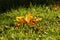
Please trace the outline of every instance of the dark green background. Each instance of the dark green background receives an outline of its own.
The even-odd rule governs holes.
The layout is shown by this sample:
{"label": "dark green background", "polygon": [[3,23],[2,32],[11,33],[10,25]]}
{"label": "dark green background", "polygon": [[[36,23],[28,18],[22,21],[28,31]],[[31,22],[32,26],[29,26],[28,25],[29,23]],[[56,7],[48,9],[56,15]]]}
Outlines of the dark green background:
{"label": "dark green background", "polygon": [[0,12],[5,12],[3,11],[10,10],[12,8],[19,8],[17,7],[23,6],[28,7],[30,5],[30,1],[33,5],[38,4],[36,5],[41,5],[46,4],[47,5],[55,3],[60,3],[60,0],[0,0]]}

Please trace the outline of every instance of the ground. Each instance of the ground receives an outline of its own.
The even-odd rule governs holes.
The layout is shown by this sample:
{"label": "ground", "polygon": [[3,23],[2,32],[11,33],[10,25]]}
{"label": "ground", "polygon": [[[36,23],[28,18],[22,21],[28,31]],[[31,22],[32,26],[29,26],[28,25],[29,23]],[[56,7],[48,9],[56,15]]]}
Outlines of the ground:
{"label": "ground", "polygon": [[[37,8],[36,4],[35,6],[27,7],[29,8],[21,7],[17,9],[10,9],[12,10],[1,14],[0,15],[0,40],[60,40],[60,7],[56,8],[49,6],[41,6],[43,7],[39,6]],[[37,16],[42,18],[42,21],[38,22],[37,23],[38,26],[39,24],[40,30],[36,30],[30,27],[28,26],[30,25],[25,24],[21,26],[21,29],[20,27],[18,28],[13,25],[14,21],[15,20],[17,16],[23,16],[27,13],[25,12],[30,12],[33,16]],[[22,27],[23,26],[25,27]]]}

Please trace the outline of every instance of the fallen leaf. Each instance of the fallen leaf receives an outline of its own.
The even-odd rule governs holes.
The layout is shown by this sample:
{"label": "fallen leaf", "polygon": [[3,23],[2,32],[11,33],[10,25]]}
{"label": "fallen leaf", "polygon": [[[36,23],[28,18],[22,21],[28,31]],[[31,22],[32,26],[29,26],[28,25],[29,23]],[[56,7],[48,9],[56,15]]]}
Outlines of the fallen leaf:
{"label": "fallen leaf", "polygon": [[30,25],[34,25],[36,22],[37,21],[33,18],[32,14],[28,13],[29,14],[26,14],[25,18],[26,22]]}
{"label": "fallen leaf", "polygon": [[27,15],[26,13],[25,19],[28,24],[30,21],[33,17],[29,12]]}
{"label": "fallen leaf", "polygon": [[[21,23],[26,23],[31,26],[36,25],[37,20],[38,21],[41,21],[42,19],[43,18],[38,18],[33,16],[31,13],[28,13],[24,16],[16,17],[16,20]],[[16,24],[16,26],[19,26],[19,24]],[[37,27],[37,29],[38,29],[38,28]]]}
{"label": "fallen leaf", "polygon": [[24,16],[19,16],[21,17],[16,17],[16,20],[21,23],[26,23],[25,19],[24,21]]}
{"label": "fallen leaf", "polygon": [[32,18],[28,24],[32,26],[33,25],[37,22],[33,19]]}

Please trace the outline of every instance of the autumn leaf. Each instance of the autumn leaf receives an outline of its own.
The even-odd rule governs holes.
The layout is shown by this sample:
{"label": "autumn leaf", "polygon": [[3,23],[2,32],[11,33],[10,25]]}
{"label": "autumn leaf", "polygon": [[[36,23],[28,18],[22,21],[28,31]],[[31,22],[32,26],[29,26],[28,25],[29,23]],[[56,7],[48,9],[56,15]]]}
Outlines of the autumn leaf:
{"label": "autumn leaf", "polygon": [[30,21],[33,17],[29,12],[27,15],[26,13],[25,19],[28,24]]}
{"label": "autumn leaf", "polygon": [[21,17],[16,17],[16,20],[21,23],[26,23],[25,19],[24,21],[24,16],[19,16]]}
{"label": "autumn leaf", "polygon": [[28,24],[31,25],[33,25],[37,22],[33,19],[32,18]]}
{"label": "autumn leaf", "polygon": [[35,20],[31,14],[29,13],[27,14],[26,14],[25,18],[26,22],[30,25],[34,25],[36,21]]}
{"label": "autumn leaf", "polygon": [[38,18],[33,16],[31,13],[28,13],[24,16],[16,17],[16,20],[21,23],[26,23],[31,26],[36,24],[37,21],[41,21],[42,19],[43,18]]}

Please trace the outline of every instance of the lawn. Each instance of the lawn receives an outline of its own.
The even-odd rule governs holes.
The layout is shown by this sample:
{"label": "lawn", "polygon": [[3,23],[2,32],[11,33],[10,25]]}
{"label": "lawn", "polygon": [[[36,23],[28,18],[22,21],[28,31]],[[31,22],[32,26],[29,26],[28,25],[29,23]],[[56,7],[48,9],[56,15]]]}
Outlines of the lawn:
{"label": "lawn", "polygon": [[[36,6],[31,6],[27,8],[23,7],[21,7],[17,9],[11,9],[11,11],[6,11],[8,12],[2,13],[0,15],[0,40],[60,40],[60,7],[56,8],[58,7],[55,8],[51,6],[38,6],[34,5]],[[30,12],[30,14],[32,14],[34,16],[40,17],[43,19],[35,24],[39,25],[40,29],[38,30],[35,29],[26,24],[19,26],[21,27],[16,27],[12,24],[14,24],[14,20],[16,20],[16,17],[20,16],[24,16],[28,13],[26,12]]]}

